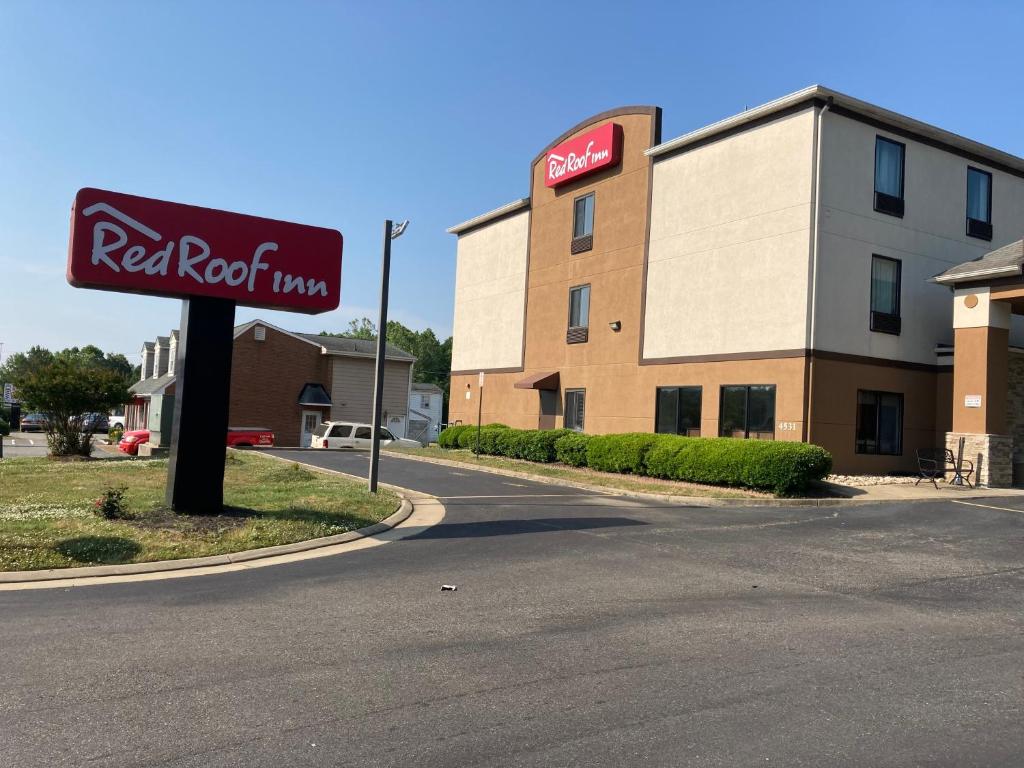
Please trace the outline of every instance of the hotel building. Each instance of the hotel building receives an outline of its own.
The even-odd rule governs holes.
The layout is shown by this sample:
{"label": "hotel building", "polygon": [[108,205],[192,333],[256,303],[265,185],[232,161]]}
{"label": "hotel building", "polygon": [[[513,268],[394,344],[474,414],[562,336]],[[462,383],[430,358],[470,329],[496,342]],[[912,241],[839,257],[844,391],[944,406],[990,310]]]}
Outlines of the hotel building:
{"label": "hotel building", "polygon": [[481,418],[523,428],[569,427],[591,433],[639,431],[814,442],[832,451],[839,472],[873,473],[916,470],[916,450],[933,449],[966,434],[983,482],[1007,484],[1024,448],[1024,392],[1015,395],[1015,380],[1024,391],[1024,325],[1013,315],[1024,234],[1024,159],[822,87],[814,86],[665,142],[659,107],[618,108],[588,118],[554,140],[531,160],[529,195],[449,229],[458,237],[450,420],[477,421],[480,372],[485,373]]}

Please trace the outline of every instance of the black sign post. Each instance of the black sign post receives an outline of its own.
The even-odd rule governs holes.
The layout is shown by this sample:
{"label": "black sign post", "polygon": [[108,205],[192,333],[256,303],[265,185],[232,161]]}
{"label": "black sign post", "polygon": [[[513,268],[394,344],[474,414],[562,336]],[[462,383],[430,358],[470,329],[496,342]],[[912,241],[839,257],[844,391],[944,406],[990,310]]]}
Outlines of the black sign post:
{"label": "black sign post", "polygon": [[220,514],[223,506],[223,483],[225,467],[235,307],[235,302],[227,299],[195,297],[183,301],[176,368],[176,386],[166,498],[166,504],[178,512],[189,514]]}

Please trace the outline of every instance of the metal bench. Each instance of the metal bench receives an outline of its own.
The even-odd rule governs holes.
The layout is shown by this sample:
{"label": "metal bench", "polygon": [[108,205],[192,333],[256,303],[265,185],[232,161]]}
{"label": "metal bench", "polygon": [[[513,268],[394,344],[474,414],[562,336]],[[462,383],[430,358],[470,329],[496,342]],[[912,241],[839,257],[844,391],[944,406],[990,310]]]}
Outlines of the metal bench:
{"label": "metal bench", "polygon": [[966,483],[969,487],[973,487],[971,480],[975,468],[972,461],[961,458],[959,465],[951,449],[947,448],[919,450],[916,451],[919,476],[915,486],[923,480],[929,480],[938,490],[937,479],[945,479],[947,473],[953,472],[953,476],[948,483],[959,485]]}

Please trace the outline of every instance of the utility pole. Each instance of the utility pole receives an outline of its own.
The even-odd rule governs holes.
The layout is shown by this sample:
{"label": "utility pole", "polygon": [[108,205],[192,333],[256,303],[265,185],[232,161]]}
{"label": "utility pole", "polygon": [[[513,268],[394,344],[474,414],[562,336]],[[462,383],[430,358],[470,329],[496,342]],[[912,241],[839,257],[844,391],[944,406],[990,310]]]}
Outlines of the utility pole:
{"label": "utility pole", "polygon": [[407,220],[395,226],[391,220],[385,220],[384,232],[379,315],[377,334],[377,348],[376,353],[370,464],[368,479],[368,488],[371,493],[377,493],[379,467],[380,435],[382,412],[383,383],[386,353],[387,315],[388,309],[391,242],[403,234],[409,222]]}

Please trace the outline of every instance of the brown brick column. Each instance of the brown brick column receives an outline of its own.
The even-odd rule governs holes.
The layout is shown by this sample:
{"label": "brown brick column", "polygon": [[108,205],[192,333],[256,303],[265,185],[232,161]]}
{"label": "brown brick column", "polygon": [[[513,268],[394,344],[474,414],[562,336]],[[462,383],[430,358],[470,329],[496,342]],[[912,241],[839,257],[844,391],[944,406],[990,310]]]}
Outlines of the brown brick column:
{"label": "brown brick column", "polygon": [[954,298],[954,323],[955,333],[953,387],[952,431],[947,434],[946,445],[956,453],[959,437],[965,437],[965,457],[974,462],[977,472],[977,481],[983,485],[1004,486],[1012,485],[1012,458],[1013,442],[1008,433],[1007,412],[1010,306],[1006,302],[991,300],[987,288],[957,289]]}

